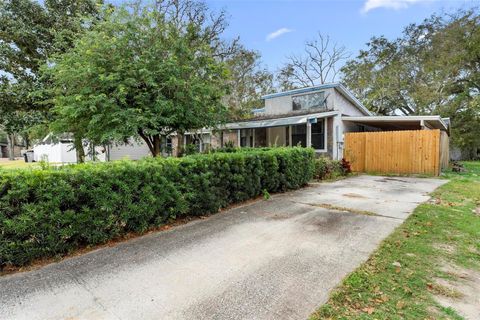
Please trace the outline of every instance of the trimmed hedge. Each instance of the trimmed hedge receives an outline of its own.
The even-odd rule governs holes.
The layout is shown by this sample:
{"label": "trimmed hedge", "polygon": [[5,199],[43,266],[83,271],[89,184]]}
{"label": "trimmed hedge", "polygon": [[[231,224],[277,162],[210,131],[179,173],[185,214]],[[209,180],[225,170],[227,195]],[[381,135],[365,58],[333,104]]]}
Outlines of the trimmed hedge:
{"label": "trimmed hedge", "polygon": [[29,170],[1,171],[0,176],[0,269],[10,265],[19,266],[27,264],[34,259],[64,254],[80,247],[102,243],[130,232],[142,232],[176,217],[193,216],[217,212],[220,208],[261,195],[264,191],[276,192],[299,188],[304,185],[312,178],[314,169],[314,153],[312,149],[296,148],[276,148],[269,150],[187,156],[183,158],[153,159],[87,164],[40,170]]}

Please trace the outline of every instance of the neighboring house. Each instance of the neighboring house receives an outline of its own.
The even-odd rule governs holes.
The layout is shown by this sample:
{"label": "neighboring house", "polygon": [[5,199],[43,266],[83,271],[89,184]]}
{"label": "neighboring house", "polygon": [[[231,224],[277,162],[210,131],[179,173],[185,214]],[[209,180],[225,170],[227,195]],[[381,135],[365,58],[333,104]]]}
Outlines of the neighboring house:
{"label": "neighboring house", "polygon": [[[264,108],[255,109],[250,119],[228,123],[222,127],[214,130],[206,129],[181,135],[183,141],[178,141],[180,135],[172,134],[163,143],[163,156],[178,155],[178,145],[194,145],[198,151],[203,152],[213,148],[225,147],[228,143],[240,147],[296,146],[313,147],[318,155],[327,156],[334,159],[342,159],[344,149],[344,134],[348,132],[383,131],[434,129],[440,129],[445,135],[449,133],[449,121],[438,116],[375,116],[344,86],[340,83],[332,83],[322,85],[266,95],[262,97],[264,101]],[[151,154],[143,141],[136,141],[132,140],[126,145],[116,145],[107,146],[104,151],[99,152],[105,156],[99,160],[115,160],[125,158],[135,160]],[[53,145],[51,153],[65,153],[65,147],[53,150]],[[68,160],[59,162],[73,162],[69,156]],[[35,154],[35,160],[40,157]]]}
{"label": "neighboring house", "polygon": [[[2,134],[2,132],[0,132],[0,158],[8,158],[9,156],[9,149],[6,134]],[[22,141],[17,137],[14,138],[14,143],[13,154],[15,158],[21,157],[22,156],[21,151],[24,147]]]}
{"label": "neighboring house", "polygon": [[[33,147],[33,160],[37,162],[40,161],[46,161],[52,163],[77,163],[76,150],[74,149],[72,135],[68,134],[64,134],[59,136],[55,136],[49,133],[41,142]],[[90,153],[87,146],[84,149],[86,155]],[[102,150],[95,148],[96,153],[100,153],[101,155]],[[91,156],[87,156],[86,159],[91,159]],[[98,158],[102,159],[102,155]],[[105,158],[103,155],[103,160]]]}
{"label": "neighboring house", "polygon": [[[64,134],[59,137],[55,137],[51,134],[49,134],[38,144],[33,147],[34,155],[34,161],[41,161],[43,160],[52,163],[77,163],[76,150],[74,149],[72,136],[68,134]],[[149,150],[145,143],[131,139],[126,144],[114,144],[103,146],[96,146],[92,149],[88,143],[84,143],[84,150],[86,157],[86,161],[105,161],[126,159],[137,160],[149,155]]]}

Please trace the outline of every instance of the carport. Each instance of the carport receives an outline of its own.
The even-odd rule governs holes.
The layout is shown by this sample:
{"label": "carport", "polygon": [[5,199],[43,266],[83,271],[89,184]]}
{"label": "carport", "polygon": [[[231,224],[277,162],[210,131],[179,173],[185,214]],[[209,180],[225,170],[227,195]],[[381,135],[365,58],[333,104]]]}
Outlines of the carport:
{"label": "carport", "polygon": [[447,132],[449,135],[449,130],[450,118],[442,118],[439,116],[360,116],[356,117],[352,116],[343,116],[341,120],[348,123],[352,123],[363,126],[368,131],[385,131],[408,130],[419,130],[438,129]]}
{"label": "carport", "polygon": [[357,117],[343,116],[342,119],[349,132],[345,133],[344,158],[351,162],[353,170],[359,172],[393,173],[398,174],[426,174],[439,175],[442,169],[448,167],[449,155],[449,126],[450,122],[448,118],[443,119],[439,116],[379,116]]}

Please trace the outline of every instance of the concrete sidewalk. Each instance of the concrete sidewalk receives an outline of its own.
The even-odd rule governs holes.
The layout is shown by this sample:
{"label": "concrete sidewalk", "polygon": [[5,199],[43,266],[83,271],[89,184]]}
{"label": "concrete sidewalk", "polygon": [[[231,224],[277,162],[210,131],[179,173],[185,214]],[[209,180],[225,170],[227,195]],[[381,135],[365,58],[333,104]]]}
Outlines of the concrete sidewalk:
{"label": "concrete sidewalk", "polygon": [[329,291],[368,257],[383,239],[406,218],[419,203],[428,200],[428,193],[447,181],[438,179],[394,178],[374,176],[360,176],[331,183],[314,184],[299,191],[275,195],[268,201],[262,200],[169,230],[149,235],[47,266],[35,271],[0,277],[0,319],[277,319],[305,319],[328,298]]}

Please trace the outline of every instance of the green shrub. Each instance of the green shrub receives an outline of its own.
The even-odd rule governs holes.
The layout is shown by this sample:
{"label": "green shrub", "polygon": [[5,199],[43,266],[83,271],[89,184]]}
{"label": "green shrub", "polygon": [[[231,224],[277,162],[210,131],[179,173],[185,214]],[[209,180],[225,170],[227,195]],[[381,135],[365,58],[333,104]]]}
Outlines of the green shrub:
{"label": "green shrub", "polygon": [[330,179],[335,178],[340,176],[344,176],[351,172],[349,163],[345,161],[332,160],[325,157],[322,157],[315,159],[315,169],[314,178],[318,180]]}
{"label": "green shrub", "polygon": [[80,247],[99,244],[130,232],[143,232],[151,227],[160,225],[177,217],[192,216],[213,213],[230,204],[268,193],[295,189],[304,185],[312,178],[314,167],[314,150],[301,148],[279,148],[267,150],[252,150],[230,153],[219,152],[206,155],[194,155],[181,158],[156,159],[152,158],[139,161],[125,161],[68,166],[41,170],[5,170],[0,173],[0,268],[10,265],[22,266],[37,258],[61,255]]}

